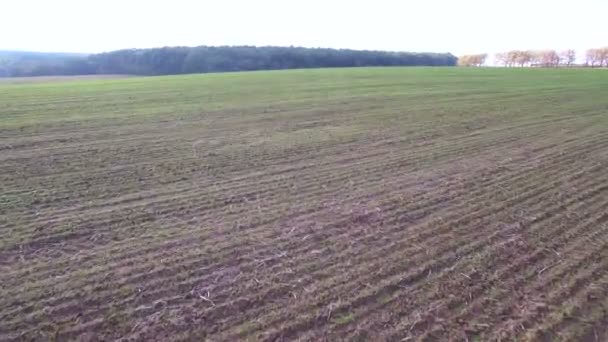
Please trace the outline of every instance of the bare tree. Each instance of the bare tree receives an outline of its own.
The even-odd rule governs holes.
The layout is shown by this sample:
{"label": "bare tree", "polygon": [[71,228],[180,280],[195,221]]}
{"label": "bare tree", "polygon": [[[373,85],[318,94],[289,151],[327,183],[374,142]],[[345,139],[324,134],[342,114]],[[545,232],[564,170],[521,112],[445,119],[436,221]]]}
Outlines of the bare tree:
{"label": "bare tree", "polygon": [[572,66],[573,64],[576,60],[576,51],[572,49],[568,49],[561,52],[560,55],[561,62],[567,66],[568,67]]}
{"label": "bare tree", "polygon": [[559,56],[555,50],[547,50],[539,52],[540,61],[540,65],[544,66],[545,67],[558,67],[559,65],[560,60]]}
{"label": "bare tree", "polygon": [[487,54],[476,54],[474,55],[466,55],[459,57],[458,62],[459,66],[474,66],[479,67],[483,65],[484,64],[487,57]]}
{"label": "bare tree", "polygon": [[597,49],[597,58],[600,67],[607,66],[608,68],[608,47],[605,47]]}
{"label": "bare tree", "polygon": [[518,50],[514,52],[515,58],[515,62],[521,67],[523,67],[527,65],[532,61],[533,53],[532,51],[524,51]]}
{"label": "bare tree", "polygon": [[464,55],[459,57],[458,58],[458,65],[461,66],[467,66],[465,67],[471,66],[471,56],[469,55]]}
{"label": "bare tree", "polygon": [[[483,53],[478,55],[478,66],[481,66],[485,64],[487,59],[488,55],[487,53]],[[607,50],[608,52],[608,49]]]}
{"label": "bare tree", "polygon": [[496,53],[495,56],[495,63],[500,65],[507,66],[509,65],[508,54],[506,53]]}
{"label": "bare tree", "polygon": [[545,66],[543,65],[544,57],[544,51],[530,51],[530,62],[531,66],[539,67],[541,66]]}
{"label": "bare tree", "polygon": [[586,62],[587,66],[594,67],[598,61],[599,53],[598,54],[598,49],[588,49],[586,52]]}
{"label": "bare tree", "polygon": [[518,63],[518,59],[520,54],[520,51],[518,50],[513,50],[508,52],[507,53],[507,57],[508,65],[510,66],[514,66]]}

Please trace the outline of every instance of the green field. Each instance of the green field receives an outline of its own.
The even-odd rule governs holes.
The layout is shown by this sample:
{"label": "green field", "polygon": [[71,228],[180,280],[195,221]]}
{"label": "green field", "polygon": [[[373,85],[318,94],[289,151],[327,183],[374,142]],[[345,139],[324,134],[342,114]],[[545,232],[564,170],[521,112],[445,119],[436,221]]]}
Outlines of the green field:
{"label": "green field", "polygon": [[587,69],[417,68],[361,68],[353,69],[295,70],[117,79],[0,83],[0,340],[107,340],[121,338],[140,340],[419,340],[608,340],[608,122],[608,71]]}

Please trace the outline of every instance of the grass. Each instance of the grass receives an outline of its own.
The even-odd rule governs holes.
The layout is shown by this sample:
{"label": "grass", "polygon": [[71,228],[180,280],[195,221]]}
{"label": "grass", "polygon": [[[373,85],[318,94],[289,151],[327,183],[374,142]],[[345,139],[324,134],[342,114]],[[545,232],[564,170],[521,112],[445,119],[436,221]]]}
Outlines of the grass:
{"label": "grass", "polygon": [[[55,123],[115,120],[179,119],[196,118],[220,111],[241,111],[245,114],[265,110],[274,114],[282,108],[309,110],[316,109],[347,108],[370,100],[404,105],[400,112],[387,112],[378,107],[376,118],[394,120],[403,117],[406,110],[407,117],[416,116],[416,111],[432,105],[439,115],[447,109],[440,105],[460,102],[463,109],[480,103],[489,110],[508,106],[517,96],[540,101],[539,105],[548,102],[562,90],[568,89],[568,96],[582,103],[600,94],[583,90],[594,87],[598,92],[605,83],[605,75],[602,71],[561,69],[516,69],[396,68],[302,70],[157,77],[108,80],[86,80],[70,82],[12,85],[1,84],[0,100],[4,104],[2,126],[9,128]],[[578,91],[572,91],[572,82],[577,86]],[[489,100],[493,103],[482,103]]]}
{"label": "grass", "polygon": [[[115,79],[88,79],[0,84],[0,340],[34,339],[49,335],[59,340],[86,338],[162,340],[191,338],[217,340],[350,339],[365,335],[372,339],[447,338],[518,339],[532,336],[607,337],[601,314],[608,264],[607,246],[608,166],[608,78],[603,70],[569,69],[431,68],[362,68],[350,69],[299,70]],[[572,308],[591,324],[574,328],[570,317],[561,314]]]}
{"label": "grass", "polygon": [[347,324],[353,321],[354,319],[353,315],[349,313],[346,313],[332,319],[332,322],[337,325],[342,325]]}

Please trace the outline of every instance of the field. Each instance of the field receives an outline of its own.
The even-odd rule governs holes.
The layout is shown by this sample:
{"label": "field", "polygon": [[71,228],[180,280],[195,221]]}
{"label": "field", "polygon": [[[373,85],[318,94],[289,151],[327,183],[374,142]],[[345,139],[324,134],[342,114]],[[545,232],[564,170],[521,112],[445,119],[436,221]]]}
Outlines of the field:
{"label": "field", "polygon": [[130,77],[132,77],[128,75],[83,75],[79,76],[43,76],[21,77],[0,77],[0,85],[5,84],[19,84],[38,83],[61,82],[81,80],[97,80],[120,79]]}
{"label": "field", "polygon": [[239,73],[13,84],[0,85],[0,340],[215,340],[513,340],[608,340],[608,73],[602,70],[466,68],[363,68]]}

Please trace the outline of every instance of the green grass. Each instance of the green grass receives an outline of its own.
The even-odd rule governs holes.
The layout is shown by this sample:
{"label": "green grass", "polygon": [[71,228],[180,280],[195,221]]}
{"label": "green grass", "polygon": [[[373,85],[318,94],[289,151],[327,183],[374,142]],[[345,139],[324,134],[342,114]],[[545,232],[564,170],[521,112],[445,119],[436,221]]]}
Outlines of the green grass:
{"label": "green grass", "polygon": [[332,322],[337,325],[342,325],[347,324],[353,321],[354,319],[353,315],[350,313],[344,313],[336,317],[332,318]]}
{"label": "green grass", "polygon": [[[0,83],[1,122],[0,127],[4,129],[71,122],[77,124],[84,121],[165,119],[169,120],[199,117],[218,112],[233,111],[243,115],[259,112],[289,109],[347,109],[371,101],[379,104],[374,110],[378,115],[372,119],[397,120],[421,116],[466,115],[481,105],[491,111],[502,110],[509,111],[509,104],[530,101],[538,102],[539,108],[559,102],[567,106],[563,110],[581,103],[593,103],[605,96],[608,74],[602,70],[466,68],[363,68],[359,69],[326,69],[214,74],[65,82],[15,85]],[[399,111],[383,111],[382,103],[392,107],[400,105]],[[420,111],[433,108],[434,113]]]}

